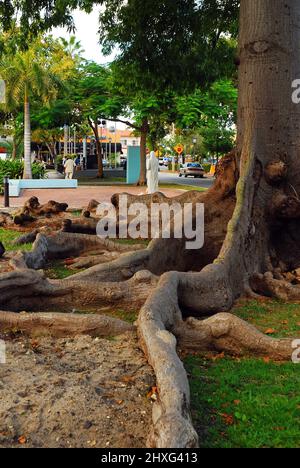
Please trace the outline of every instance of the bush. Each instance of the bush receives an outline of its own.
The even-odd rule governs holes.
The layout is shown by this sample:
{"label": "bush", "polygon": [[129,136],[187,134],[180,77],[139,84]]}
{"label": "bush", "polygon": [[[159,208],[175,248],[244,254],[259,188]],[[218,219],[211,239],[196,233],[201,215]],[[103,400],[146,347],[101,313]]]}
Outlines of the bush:
{"label": "bush", "polygon": [[211,164],[207,163],[205,163],[204,162],[203,167],[206,173],[209,173],[211,169]]}
{"label": "bush", "polygon": [[[24,166],[24,162],[19,160],[0,160],[0,193],[3,193],[3,181],[4,177],[8,177],[11,179],[18,179],[22,178],[23,174]],[[40,164],[36,162],[32,164],[32,173],[33,179],[39,179],[45,177],[45,171],[44,167]]]}

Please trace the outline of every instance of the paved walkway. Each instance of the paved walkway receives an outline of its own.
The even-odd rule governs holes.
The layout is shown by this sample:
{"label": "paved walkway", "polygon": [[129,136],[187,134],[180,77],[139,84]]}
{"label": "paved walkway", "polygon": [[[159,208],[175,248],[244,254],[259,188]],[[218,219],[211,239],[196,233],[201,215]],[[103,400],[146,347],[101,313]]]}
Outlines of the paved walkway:
{"label": "paved walkway", "polygon": [[[68,204],[70,208],[81,209],[88,205],[89,201],[92,199],[99,201],[109,202],[114,194],[124,192],[137,195],[146,193],[146,189],[138,187],[114,186],[106,186],[90,187],[86,186],[75,189],[47,189],[23,190],[20,197],[10,199],[10,207],[14,208],[23,206],[25,201],[34,196],[38,197],[41,204],[43,204],[51,200]],[[182,190],[178,189],[160,189],[160,191],[169,197],[173,197],[182,193]],[[3,197],[0,196],[0,208],[3,208]]]}

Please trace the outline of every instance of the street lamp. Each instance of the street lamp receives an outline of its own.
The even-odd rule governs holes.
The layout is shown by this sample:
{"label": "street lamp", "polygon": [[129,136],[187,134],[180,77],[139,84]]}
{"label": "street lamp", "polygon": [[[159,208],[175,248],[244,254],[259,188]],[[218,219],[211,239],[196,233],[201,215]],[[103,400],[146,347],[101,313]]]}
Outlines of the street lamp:
{"label": "street lamp", "polygon": [[194,153],[194,161],[195,159],[196,153],[196,149],[197,139],[195,138],[193,139]]}
{"label": "street lamp", "polygon": [[[101,158],[103,155],[103,149],[102,145],[103,137],[103,129],[106,128],[107,124],[106,120],[98,119],[98,124],[100,127],[100,136],[101,142],[100,140],[101,152]],[[105,156],[107,159],[107,150]]]}

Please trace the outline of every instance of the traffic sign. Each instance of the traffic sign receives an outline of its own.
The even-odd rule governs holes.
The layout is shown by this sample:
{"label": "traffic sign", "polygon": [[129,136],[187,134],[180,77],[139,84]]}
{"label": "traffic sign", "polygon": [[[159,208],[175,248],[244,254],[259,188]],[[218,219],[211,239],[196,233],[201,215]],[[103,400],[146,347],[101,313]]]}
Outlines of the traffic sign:
{"label": "traffic sign", "polygon": [[174,148],[175,150],[179,155],[183,153],[184,151],[184,146],[181,144],[179,144]]}

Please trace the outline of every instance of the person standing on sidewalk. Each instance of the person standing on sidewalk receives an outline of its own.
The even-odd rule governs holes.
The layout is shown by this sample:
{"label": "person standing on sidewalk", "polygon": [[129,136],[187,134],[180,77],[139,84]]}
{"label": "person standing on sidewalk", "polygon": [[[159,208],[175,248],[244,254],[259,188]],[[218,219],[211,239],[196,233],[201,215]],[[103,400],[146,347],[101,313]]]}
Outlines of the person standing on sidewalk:
{"label": "person standing on sidewalk", "polygon": [[66,161],[64,165],[65,171],[65,178],[70,180],[73,179],[74,171],[76,165],[73,159],[69,157]]}

